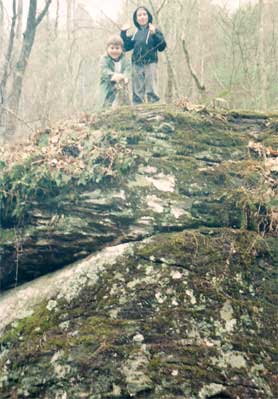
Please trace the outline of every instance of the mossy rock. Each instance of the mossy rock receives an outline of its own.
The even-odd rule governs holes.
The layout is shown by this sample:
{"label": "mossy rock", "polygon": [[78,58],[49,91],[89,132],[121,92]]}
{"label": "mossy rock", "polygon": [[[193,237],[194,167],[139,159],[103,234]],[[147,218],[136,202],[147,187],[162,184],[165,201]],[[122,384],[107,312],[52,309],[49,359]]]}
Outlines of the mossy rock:
{"label": "mossy rock", "polygon": [[[100,398],[190,398],[201,399],[219,397],[248,399],[275,398],[276,317],[274,276],[278,255],[275,241],[251,232],[228,229],[203,229],[161,234],[142,242],[126,244],[107,249],[52,276],[44,277],[7,295],[0,301],[1,319],[0,390],[1,398]],[[33,314],[22,318],[26,310]]]}
{"label": "mossy rock", "polygon": [[0,276],[2,289],[9,288],[65,266],[105,246],[140,239],[165,231],[179,231],[187,228],[210,227],[221,227],[244,228],[264,234],[277,234],[277,206],[274,201],[277,196],[275,165],[265,163],[265,158],[258,153],[251,152],[248,146],[255,133],[257,142],[266,148],[277,145],[277,135],[274,115],[239,112],[218,114],[214,111],[188,112],[175,107],[159,105],[120,109],[99,114],[87,119],[41,133],[34,141],[32,149],[27,151],[28,157],[12,165],[5,164],[0,170],[0,252],[2,265]]}

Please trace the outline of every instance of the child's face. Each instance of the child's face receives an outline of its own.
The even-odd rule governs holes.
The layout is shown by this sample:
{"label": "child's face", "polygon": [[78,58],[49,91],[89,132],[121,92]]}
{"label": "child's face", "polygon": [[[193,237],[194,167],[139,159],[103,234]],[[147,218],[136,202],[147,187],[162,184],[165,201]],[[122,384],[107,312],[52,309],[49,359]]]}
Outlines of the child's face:
{"label": "child's face", "polygon": [[121,45],[111,44],[107,47],[107,52],[110,57],[115,60],[118,60],[120,57],[123,51],[122,47]]}
{"label": "child's face", "polygon": [[148,23],[148,14],[146,10],[142,8],[139,8],[136,14],[137,21],[140,26],[146,26]]}

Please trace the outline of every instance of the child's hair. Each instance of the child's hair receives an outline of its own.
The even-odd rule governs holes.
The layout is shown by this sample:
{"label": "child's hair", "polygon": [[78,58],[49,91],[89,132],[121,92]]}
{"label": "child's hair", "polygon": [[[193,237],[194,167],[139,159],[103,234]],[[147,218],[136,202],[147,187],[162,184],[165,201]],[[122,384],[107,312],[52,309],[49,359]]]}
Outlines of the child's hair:
{"label": "child's hair", "polygon": [[121,46],[123,49],[124,44],[122,38],[118,35],[114,35],[110,37],[107,42],[107,47],[109,47],[111,45]]}

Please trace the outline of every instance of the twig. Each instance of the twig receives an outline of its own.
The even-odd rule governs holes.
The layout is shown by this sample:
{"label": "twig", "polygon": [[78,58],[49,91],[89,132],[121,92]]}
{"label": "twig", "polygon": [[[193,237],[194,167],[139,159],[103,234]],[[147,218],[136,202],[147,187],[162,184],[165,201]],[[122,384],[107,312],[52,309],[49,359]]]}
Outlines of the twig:
{"label": "twig", "polygon": [[16,257],[16,262],[15,279],[14,288],[16,288],[18,283],[19,269],[19,261],[20,255],[22,252],[22,246],[20,240],[20,238],[17,233],[18,233],[16,228],[14,228],[16,243],[15,241]]}
{"label": "twig", "polygon": [[156,13],[158,16],[161,10],[162,10],[165,5],[167,1],[168,0],[163,0],[161,4],[157,10]]}
{"label": "twig", "polygon": [[201,92],[205,92],[206,90],[205,86],[202,84],[198,78],[198,77],[191,64],[190,57],[187,49],[185,44],[185,40],[183,39],[182,41],[183,49],[186,59],[188,67],[190,71],[191,75],[193,78],[198,88]]}
{"label": "twig", "polygon": [[115,26],[120,30],[121,30],[121,26],[117,23],[111,18],[102,11],[104,10],[102,10],[98,7],[96,7],[105,18],[107,19]]}
{"label": "twig", "polygon": [[1,108],[5,111],[9,113],[15,117],[15,118],[21,122],[26,126],[32,131],[33,131],[33,129],[28,123],[18,116],[15,112],[10,109],[6,107],[1,104],[0,106],[0,110]]}

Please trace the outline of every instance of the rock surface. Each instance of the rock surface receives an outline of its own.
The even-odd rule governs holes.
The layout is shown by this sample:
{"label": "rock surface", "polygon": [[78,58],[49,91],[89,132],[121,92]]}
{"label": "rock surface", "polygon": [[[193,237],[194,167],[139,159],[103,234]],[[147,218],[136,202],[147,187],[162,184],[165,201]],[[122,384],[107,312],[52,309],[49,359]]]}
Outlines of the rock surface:
{"label": "rock surface", "polygon": [[187,398],[193,399],[224,398],[256,399],[274,398],[277,385],[275,359],[277,352],[275,322],[277,315],[273,264],[277,261],[277,246],[274,238],[258,239],[258,234],[226,229],[201,229],[175,233],[161,234],[141,242],[125,244],[106,249],[76,264],[5,294],[0,303],[1,324],[0,385],[0,398],[86,398],[91,399],[114,398]]}
{"label": "rock surface", "polygon": [[269,156],[269,148],[277,146],[277,117],[271,116],[230,113],[225,116],[207,112],[183,112],[178,109],[159,106],[120,110],[95,117],[44,132],[37,136],[31,148],[18,153],[26,158],[11,165],[7,162],[0,166],[0,281],[2,290],[9,288],[65,266],[106,246],[145,238],[161,232],[176,231],[204,226],[217,227],[246,228],[257,231],[277,231],[277,159]]}
{"label": "rock surface", "polygon": [[277,273],[278,257],[277,234],[278,217],[277,190],[277,168],[278,118],[274,115],[235,113],[184,112],[175,108],[161,106],[119,110],[39,134],[33,143],[15,159],[0,161],[0,261],[1,287],[6,289],[16,284],[23,284],[14,289],[4,292],[0,298],[0,399],[109,399],[113,398],[186,399],[269,399],[277,397]]}

